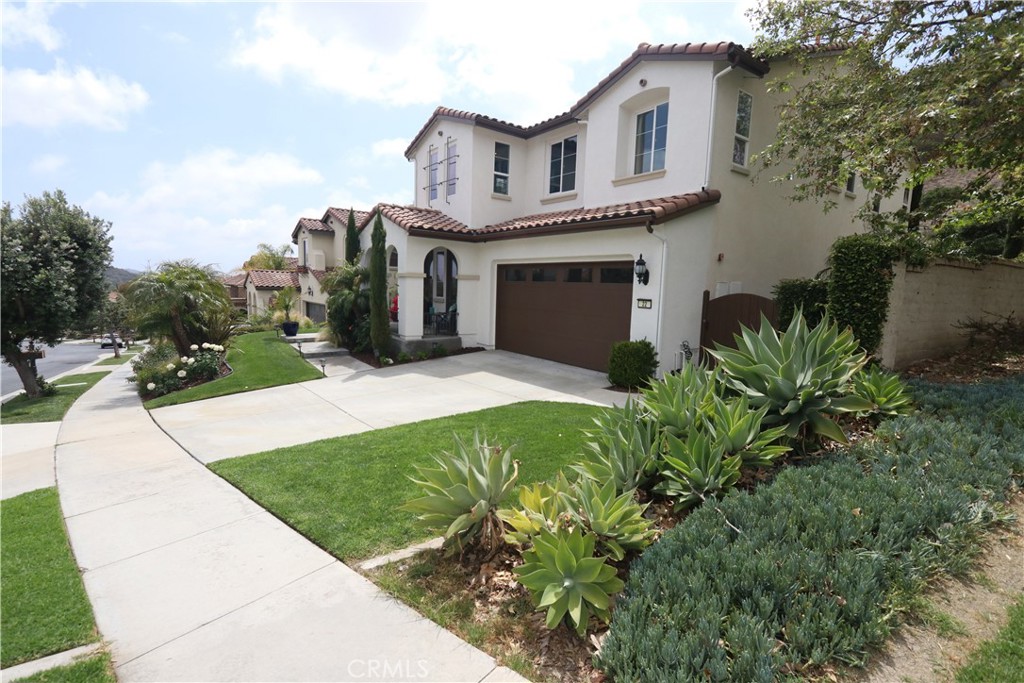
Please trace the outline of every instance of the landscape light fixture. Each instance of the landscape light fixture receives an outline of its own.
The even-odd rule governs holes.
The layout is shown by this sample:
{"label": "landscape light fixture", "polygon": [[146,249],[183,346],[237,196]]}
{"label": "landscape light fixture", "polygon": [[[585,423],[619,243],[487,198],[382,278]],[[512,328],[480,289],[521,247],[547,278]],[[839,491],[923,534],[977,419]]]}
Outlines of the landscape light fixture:
{"label": "landscape light fixture", "polygon": [[326,368],[325,370],[326,362],[323,358],[320,360],[320,364],[323,376],[326,377]]}
{"label": "landscape light fixture", "polygon": [[639,258],[636,260],[634,270],[638,284],[647,285],[649,282],[649,277],[650,275],[646,263],[641,254]]}
{"label": "landscape light fixture", "polygon": [[302,355],[302,342],[298,340],[297,345],[298,351],[300,355],[300,358]]}

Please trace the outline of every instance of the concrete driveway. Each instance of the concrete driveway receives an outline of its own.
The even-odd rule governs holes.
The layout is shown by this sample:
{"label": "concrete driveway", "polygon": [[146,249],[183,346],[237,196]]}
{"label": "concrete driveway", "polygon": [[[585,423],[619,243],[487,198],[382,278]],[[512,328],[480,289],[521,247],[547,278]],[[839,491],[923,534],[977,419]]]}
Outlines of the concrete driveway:
{"label": "concrete driveway", "polygon": [[334,437],[529,400],[572,402],[600,405],[622,404],[627,394],[609,390],[606,376],[602,373],[502,351],[484,351],[379,369],[349,372],[344,375],[152,410],[151,414],[161,428],[191,454],[204,463]]}

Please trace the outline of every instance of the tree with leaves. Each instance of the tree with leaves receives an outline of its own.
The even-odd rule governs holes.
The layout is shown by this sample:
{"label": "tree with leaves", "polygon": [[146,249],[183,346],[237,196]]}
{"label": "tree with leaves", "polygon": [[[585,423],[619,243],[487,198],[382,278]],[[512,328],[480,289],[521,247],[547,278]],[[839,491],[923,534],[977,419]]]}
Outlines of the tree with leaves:
{"label": "tree with leaves", "polygon": [[356,227],[354,212],[350,207],[347,220],[345,251],[345,258],[348,263],[355,263],[360,250],[359,236]]}
{"label": "tree with leaves", "polygon": [[234,311],[226,290],[212,266],[201,266],[191,259],[162,263],[156,271],[147,272],[132,282],[125,290],[134,325],[142,334],[170,338],[180,356],[191,355],[190,345],[205,342],[218,343],[219,340],[211,338],[211,327],[220,320],[233,318]]}
{"label": "tree with leaves", "polygon": [[268,243],[260,243],[257,248],[257,252],[250,257],[241,268],[246,271],[255,270],[288,270],[288,258],[293,252],[292,244],[286,244],[276,247]]}
{"label": "tree with leaves", "polygon": [[375,355],[379,357],[386,354],[390,338],[390,325],[387,294],[386,234],[381,216],[378,210],[371,235],[370,270],[370,330],[372,347]]}
{"label": "tree with leaves", "polygon": [[982,223],[1018,230],[1024,210],[1024,72],[1024,4],[997,0],[929,1],[849,0],[810,2],[771,0],[750,12],[759,32],[752,49],[762,58],[788,60],[798,68],[789,70],[784,62],[774,69],[772,89],[786,94],[776,139],[759,157],[765,168],[779,167],[779,176],[794,178],[796,199],[828,199],[830,190],[855,172],[871,192],[888,196],[923,183],[951,170],[965,171],[961,202],[947,204],[930,225],[941,232],[944,225]]}
{"label": "tree with leaves", "polygon": [[115,359],[120,357],[119,339],[125,339],[128,327],[129,311],[124,294],[119,291],[110,293],[99,312],[99,327],[103,334],[109,338],[113,346]]}
{"label": "tree with leaves", "polygon": [[104,274],[111,261],[109,223],[69,204],[63,191],[57,190],[38,197],[27,197],[16,215],[7,201],[0,208],[0,278],[2,282],[2,305],[0,309],[0,348],[5,362],[15,368],[27,395],[31,398],[40,396],[40,387],[31,358],[20,346],[25,341],[55,346],[68,329],[85,326],[93,314],[104,302],[107,292]]}

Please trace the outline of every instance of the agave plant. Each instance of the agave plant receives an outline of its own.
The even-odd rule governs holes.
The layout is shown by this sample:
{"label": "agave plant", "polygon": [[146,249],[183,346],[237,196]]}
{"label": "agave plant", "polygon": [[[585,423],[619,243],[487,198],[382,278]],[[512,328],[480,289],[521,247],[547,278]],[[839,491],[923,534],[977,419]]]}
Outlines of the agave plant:
{"label": "agave plant", "polygon": [[474,433],[473,445],[468,445],[455,435],[456,452],[434,457],[437,467],[416,466],[420,479],[410,477],[425,494],[402,505],[401,509],[417,513],[421,523],[430,528],[444,528],[445,546],[456,545],[460,551],[468,544],[478,541],[486,550],[494,550],[503,538],[503,526],[497,515],[497,509],[514,487],[518,474],[518,462],[511,458],[511,448],[505,449],[480,439],[479,433]]}
{"label": "agave plant", "polygon": [[583,478],[578,482],[570,494],[563,494],[568,500],[570,513],[577,522],[596,536],[601,553],[615,561],[621,561],[629,550],[640,550],[651,543],[655,533],[650,527],[650,521],[642,515],[647,506],[638,504],[632,491],[618,494],[614,482],[609,481],[603,486],[590,479]]}
{"label": "agave plant", "polygon": [[741,334],[734,336],[738,347],[734,350],[717,344],[717,350],[711,351],[734,389],[746,396],[754,407],[769,407],[763,421],[767,424],[784,424],[789,438],[797,437],[806,424],[815,433],[841,443],[848,442],[842,430],[829,416],[841,413],[868,410],[872,404],[859,396],[848,393],[852,378],[867,362],[867,355],[858,349],[858,343],[849,327],[842,331],[826,315],[818,326],[809,330],[801,312],[797,311],[787,331],[780,337],[763,315],[758,334],[741,325]]}
{"label": "agave plant", "polygon": [[554,629],[567,617],[581,637],[585,633],[591,614],[605,622],[609,620],[609,609],[612,596],[624,588],[624,582],[617,577],[615,568],[607,564],[605,557],[594,557],[596,538],[589,534],[584,535],[577,526],[571,531],[561,528],[553,532],[544,530],[535,538],[533,547],[523,553],[524,564],[514,569],[522,585],[529,589],[535,605],[540,609],[547,608],[546,624],[549,629]]}
{"label": "agave plant", "polygon": [[912,408],[912,401],[904,385],[897,375],[882,371],[879,367],[874,366],[867,370],[862,370],[853,377],[853,390],[855,394],[871,404],[871,408],[862,414],[893,416],[908,413]]}
{"label": "agave plant", "polygon": [[569,500],[566,496],[572,487],[560,472],[554,484],[543,482],[521,487],[518,495],[519,507],[499,509],[497,513],[508,529],[504,537],[508,543],[519,546],[528,545],[542,530],[554,531],[562,519],[568,517],[569,509]]}
{"label": "agave plant", "polygon": [[584,433],[589,439],[579,462],[571,466],[580,476],[599,482],[613,482],[616,491],[620,493],[642,487],[656,471],[661,439],[658,422],[652,418],[642,404],[629,399],[623,408],[611,408],[593,420],[597,427]]}
{"label": "agave plant", "polygon": [[712,437],[722,448],[726,455],[740,455],[743,466],[768,466],[781,455],[791,450],[789,446],[776,443],[785,436],[786,426],[763,429],[761,425],[769,407],[765,405],[758,409],[751,409],[747,395],[727,399],[714,397],[705,416],[708,431]]}
{"label": "agave plant", "polygon": [[684,442],[672,435],[665,435],[668,452],[663,455],[664,466],[662,472],[664,478],[654,490],[676,499],[676,509],[683,509],[730,489],[739,480],[742,461],[741,455],[727,455],[722,444],[701,431],[693,430]]}
{"label": "agave plant", "polygon": [[709,370],[703,366],[686,363],[678,373],[669,374],[646,389],[642,393],[644,403],[665,432],[684,439],[693,426],[699,423],[708,402],[721,393],[722,382],[718,370]]}

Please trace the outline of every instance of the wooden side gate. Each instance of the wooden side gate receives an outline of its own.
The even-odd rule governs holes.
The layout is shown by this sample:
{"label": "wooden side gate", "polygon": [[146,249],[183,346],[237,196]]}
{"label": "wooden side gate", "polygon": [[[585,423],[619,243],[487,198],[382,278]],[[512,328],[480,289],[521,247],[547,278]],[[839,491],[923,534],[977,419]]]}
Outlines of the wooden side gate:
{"label": "wooden side gate", "polygon": [[705,290],[703,296],[700,345],[701,349],[700,357],[713,364],[715,359],[705,350],[715,348],[716,343],[726,346],[735,347],[734,335],[739,333],[741,324],[756,331],[760,329],[762,313],[766,316],[773,326],[777,326],[777,314],[775,300],[756,295],[743,293],[725,295],[711,300],[709,291]]}

